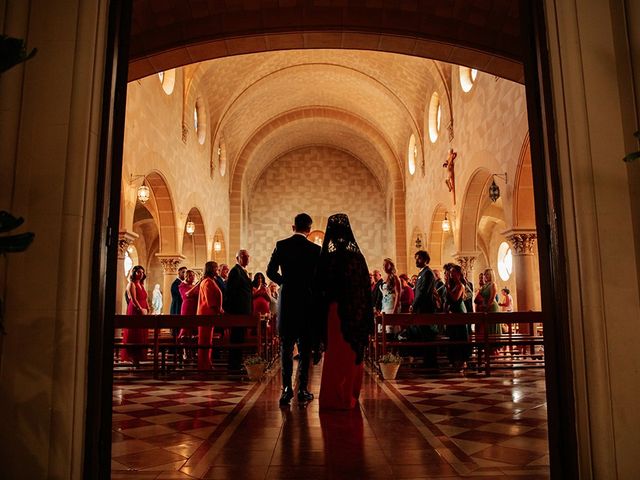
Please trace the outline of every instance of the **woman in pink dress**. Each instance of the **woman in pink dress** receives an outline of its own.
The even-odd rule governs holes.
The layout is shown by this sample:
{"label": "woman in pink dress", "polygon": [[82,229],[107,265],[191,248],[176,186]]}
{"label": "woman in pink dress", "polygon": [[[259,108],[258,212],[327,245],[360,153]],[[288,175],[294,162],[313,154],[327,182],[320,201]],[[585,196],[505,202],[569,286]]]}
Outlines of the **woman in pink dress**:
{"label": "woman in pink dress", "polygon": [[[218,274],[218,263],[211,261],[205,263],[203,278],[199,285],[199,291],[197,311],[197,315],[217,315],[223,313],[222,306],[222,293],[215,279]],[[212,349],[198,348],[198,370],[210,370],[212,365],[211,358]],[[212,346],[212,333],[213,327],[202,326],[198,328],[198,343],[199,347]]]}
{"label": "woman in pink dress", "polygon": [[[180,315],[196,315],[197,313],[200,284],[194,284],[195,278],[195,272],[192,270],[187,270],[185,274],[185,279],[178,287],[182,300]],[[183,339],[181,338],[190,337],[196,335],[195,331],[191,329],[186,329],[182,328],[179,333],[178,338]]]}
{"label": "woman in pink dress", "polygon": [[[129,277],[129,282],[126,288],[127,294],[130,300],[127,306],[127,315],[146,315],[150,312],[147,300],[147,293],[144,287],[144,281],[146,277],[145,271],[142,266],[138,265],[132,268]],[[123,328],[123,344],[143,344],[147,342],[148,332],[147,328]],[[140,362],[146,359],[146,347],[140,346],[124,348],[121,351],[121,359],[124,361],[131,361],[134,367],[138,367]]]}
{"label": "woman in pink dress", "polygon": [[320,409],[353,409],[357,406],[363,377],[363,358],[369,335],[373,333],[373,310],[369,276],[367,264],[355,240],[346,214],[336,214],[329,218],[318,267],[319,284],[322,289],[320,293],[321,311],[321,321],[324,325],[324,336],[325,354],[323,365],[319,403]]}
{"label": "woman in pink dress", "polygon": [[271,295],[267,287],[264,275],[260,271],[254,275],[252,283],[253,289],[253,314],[269,314],[270,312]]}

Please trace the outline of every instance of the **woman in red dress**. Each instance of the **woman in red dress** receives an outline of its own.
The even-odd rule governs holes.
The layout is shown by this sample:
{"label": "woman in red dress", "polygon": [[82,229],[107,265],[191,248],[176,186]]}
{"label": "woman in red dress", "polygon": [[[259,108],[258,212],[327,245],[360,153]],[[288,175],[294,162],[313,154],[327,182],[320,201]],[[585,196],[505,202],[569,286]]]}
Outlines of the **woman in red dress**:
{"label": "woman in red dress", "polygon": [[[127,306],[127,315],[146,315],[150,312],[147,300],[147,293],[144,287],[144,281],[146,277],[145,271],[142,266],[138,265],[132,268],[129,277],[129,282],[126,288],[127,294],[130,300]],[[123,344],[143,344],[147,342],[148,332],[147,328],[123,328]],[[140,362],[146,359],[146,347],[136,346],[121,349],[121,359],[124,361],[131,361],[134,367],[138,367]]]}
{"label": "woman in red dress", "polygon": [[253,314],[269,314],[270,312],[271,295],[267,287],[264,275],[260,271],[254,275],[252,283],[253,287]]}
{"label": "woman in red dress", "polygon": [[366,262],[355,240],[346,214],[336,214],[329,217],[318,268],[319,284],[323,290],[320,294],[325,349],[319,403],[320,409],[352,409],[356,407],[359,397],[363,376],[363,358],[369,335],[373,333],[373,310],[368,269]]}
{"label": "woman in red dress", "polygon": [[[199,285],[199,291],[197,311],[197,315],[217,315],[223,313],[222,306],[222,293],[215,279],[218,274],[218,263],[211,261],[205,263],[203,278]],[[211,349],[198,348],[198,370],[210,370],[212,365],[211,360]],[[200,347],[207,346],[211,347],[212,339],[212,333],[213,327],[198,327],[198,344]]]}
{"label": "woman in red dress", "polygon": [[[187,270],[185,274],[185,279],[178,287],[182,300],[180,315],[196,315],[197,313],[199,294],[200,284],[198,283],[194,284],[195,278],[195,272],[192,270]],[[179,333],[178,338],[194,336],[196,334],[194,330],[182,328]]]}

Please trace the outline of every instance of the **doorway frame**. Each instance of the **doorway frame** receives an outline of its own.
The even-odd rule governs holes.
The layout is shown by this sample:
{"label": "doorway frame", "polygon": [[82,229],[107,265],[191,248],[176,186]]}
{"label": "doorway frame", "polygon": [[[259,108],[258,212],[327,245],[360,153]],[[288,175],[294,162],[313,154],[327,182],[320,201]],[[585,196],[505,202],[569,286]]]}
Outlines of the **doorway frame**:
{"label": "doorway frame", "polygon": [[[578,457],[574,385],[569,326],[562,219],[563,214],[560,202],[560,178],[554,127],[554,115],[551,91],[551,77],[547,46],[544,3],[534,0],[519,0],[524,56],[525,85],[531,148],[540,276],[549,280],[541,283],[542,311],[550,317],[545,332],[545,370],[551,479],[578,478]],[[122,162],[126,106],[129,41],[132,16],[132,0],[111,0],[109,9],[106,60],[104,79],[98,174],[98,188],[92,259],[92,277],[87,375],[87,405],[86,409],[83,471],[85,478],[110,479],[112,415],[113,361],[113,318],[115,314],[115,291],[117,268]]]}

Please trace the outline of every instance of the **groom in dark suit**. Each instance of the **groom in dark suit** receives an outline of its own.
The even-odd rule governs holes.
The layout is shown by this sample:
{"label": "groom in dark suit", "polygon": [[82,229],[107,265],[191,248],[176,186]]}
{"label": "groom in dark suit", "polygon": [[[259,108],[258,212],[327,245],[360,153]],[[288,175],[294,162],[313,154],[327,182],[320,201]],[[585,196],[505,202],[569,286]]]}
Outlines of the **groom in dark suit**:
{"label": "groom in dark suit", "polygon": [[[240,249],[236,256],[236,265],[229,271],[223,303],[223,308],[226,313],[238,315],[250,315],[252,312],[252,286],[250,278],[246,268],[249,262],[250,255],[246,249]],[[241,368],[242,356],[242,351],[237,348],[233,348],[229,353],[229,370],[238,370]],[[230,343],[243,343],[245,330],[243,327],[232,327],[230,334]]]}
{"label": "groom in dark suit", "polygon": [[311,230],[312,220],[308,214],[302,213],[296,216],[292,228],[294,233],[291,237],[277,242],[267,269],[267,276],[281,287],[279,299],[278,329],[281,341],[281,352],[283,389],[279,404],[288,405],[293,396],[292,380],[293,366],[293,348],[297,341],[300,357],[298,367],[298,379],[299,383],[298,402],[310,402],[314,397],[308,390],[308,372],[311,354],[312,342],[313,297],[312,286],[320,254],[322,248],[306,239]]}
{"label": "groom in dark suit", "polygon": [[[414,300],[410,310],[414,313],[436,313],[436,306],[433,299],[436,285],[436,278],[434,273],[428,265],[430,261],[429,253],[423,250],[419,250],[414,255],[416,267],[420,270],[415,288]],[[411,330],[412,334],[410,340],[425,341],[431,341],[435,340],[437,333],[436,325],[425,325],[421,326],[413,326]],[[437,354],[434,348],[428,346],[424,352],[424,367],[438,369],[437,358]]]}

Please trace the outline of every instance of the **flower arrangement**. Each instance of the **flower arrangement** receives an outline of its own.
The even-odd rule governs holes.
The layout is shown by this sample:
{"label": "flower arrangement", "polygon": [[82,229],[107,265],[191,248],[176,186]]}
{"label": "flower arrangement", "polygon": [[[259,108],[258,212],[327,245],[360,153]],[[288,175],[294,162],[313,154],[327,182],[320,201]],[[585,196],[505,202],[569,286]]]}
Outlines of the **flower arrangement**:
{"label": "flower arrangement", "polygon": [[387,353],[380,357],[378,361],[378,362],[382,364],[400,364],[402,360],[402,356],[392,353]]}
{"label": "flower arrangement", "polygon": [[267,363],[261,356],[257,355],[252,355],[244,359],[244,362],[245,366],[256,365],[264,364]]}

